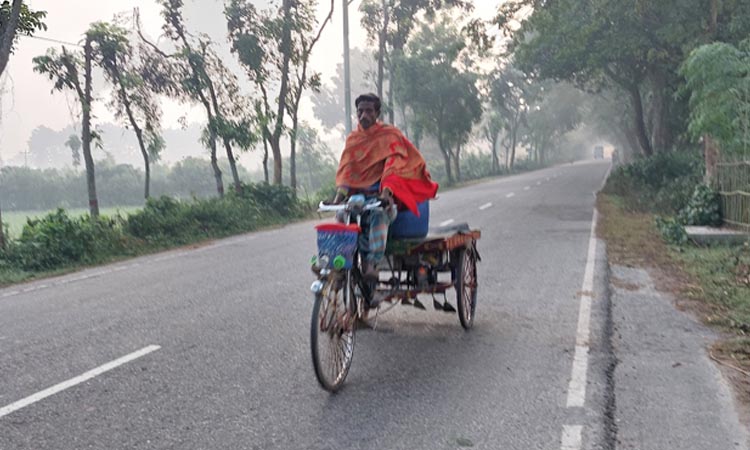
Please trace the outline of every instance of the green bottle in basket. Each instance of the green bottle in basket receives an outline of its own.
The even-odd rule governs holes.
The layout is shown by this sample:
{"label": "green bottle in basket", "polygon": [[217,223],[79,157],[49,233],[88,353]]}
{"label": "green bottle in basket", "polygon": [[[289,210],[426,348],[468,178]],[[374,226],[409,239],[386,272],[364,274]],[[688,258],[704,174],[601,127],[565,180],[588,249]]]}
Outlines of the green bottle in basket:
{"label": "green bottle in basket", "polygon": [[346,265],[346,259],[345,257],[341,255],[337,255],[333,260],[333,265],[334,269],[339,270],[343,269]]}

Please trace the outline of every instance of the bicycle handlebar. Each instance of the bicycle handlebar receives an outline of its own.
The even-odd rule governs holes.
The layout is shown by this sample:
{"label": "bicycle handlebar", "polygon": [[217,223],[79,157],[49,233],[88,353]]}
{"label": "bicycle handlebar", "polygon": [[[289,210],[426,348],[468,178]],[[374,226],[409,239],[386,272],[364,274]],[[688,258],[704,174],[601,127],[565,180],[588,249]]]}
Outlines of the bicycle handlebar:
{"label": "bicycle handlebar", "polygon": [[[321,201],[319,205],[318,212],[333,212],[351,209],[353,205],[349,203],[333,204],[326,204]],[[381,207],[381,201],[378,200],[373,202],[367,203],[363,206],[363,210],[367,211],[375,209]]]}

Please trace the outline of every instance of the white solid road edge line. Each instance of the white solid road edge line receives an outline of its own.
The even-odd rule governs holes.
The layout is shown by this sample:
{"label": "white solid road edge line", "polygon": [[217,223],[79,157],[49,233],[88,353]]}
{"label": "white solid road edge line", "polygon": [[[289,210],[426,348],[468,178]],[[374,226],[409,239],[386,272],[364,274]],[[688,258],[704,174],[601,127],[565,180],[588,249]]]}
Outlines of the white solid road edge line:
{"label": "white solid road edge line", "polygon": [[579,425],[575,426],[563,425],[563,430],[561,442],[561,450],[580,450],[582,447],[582,431],[583,427]]}
{"label": "white solid road edge line", "polygon": [[64,390],[86,381],[122,365],[160,349],[161,347],[157,345],[151,345],[142,349],[93,369],[79,376],[75,377],[8,405],[0,408],[0,418]]}
{"label": "white solid road edge line", "polygon": [[580,294],[581,299],[576,336],[575,351],[567,399],[567,407],[580,407],[584,406],[586,394],[586,381],[588,365],[589,343],[591,308],[591,303],[593,296],[593,284],[596,253],[596,225],[598,217],[598,213],[595,209],[592,220],[587,259],[582,288]]}

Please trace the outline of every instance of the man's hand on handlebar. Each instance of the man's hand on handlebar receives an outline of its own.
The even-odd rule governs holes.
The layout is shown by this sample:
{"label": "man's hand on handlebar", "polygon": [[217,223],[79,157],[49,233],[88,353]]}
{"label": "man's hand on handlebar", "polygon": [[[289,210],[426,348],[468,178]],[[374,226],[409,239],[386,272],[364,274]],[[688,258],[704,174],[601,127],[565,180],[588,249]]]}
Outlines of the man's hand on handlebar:
{"label": "man's hand on handlebar", "polygon": [[388,188],[384,188],[382,192],[380,193],[379,198],[381,202],[381,206],[385,209],[387,209],[393,205],[395,200],[394,199],[392,191]]}

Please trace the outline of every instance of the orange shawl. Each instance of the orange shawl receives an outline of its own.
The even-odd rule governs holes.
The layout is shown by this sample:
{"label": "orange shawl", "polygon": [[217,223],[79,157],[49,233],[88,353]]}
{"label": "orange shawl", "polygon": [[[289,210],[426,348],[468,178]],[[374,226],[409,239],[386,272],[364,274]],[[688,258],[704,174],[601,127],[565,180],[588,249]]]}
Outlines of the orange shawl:
{"label": "orange shawl", "polygon": [[360,126],[347,137],[345,148],[342,155],[336,177],[336,186],[345,188],[365,189],[380,181],[380,189],[389,188],[398,202],[417,215],[419,215],[416,204],[435,197],[439,185],[432,181],[423,157],[413,144],[395,127],[378,122],[366,130]]}

